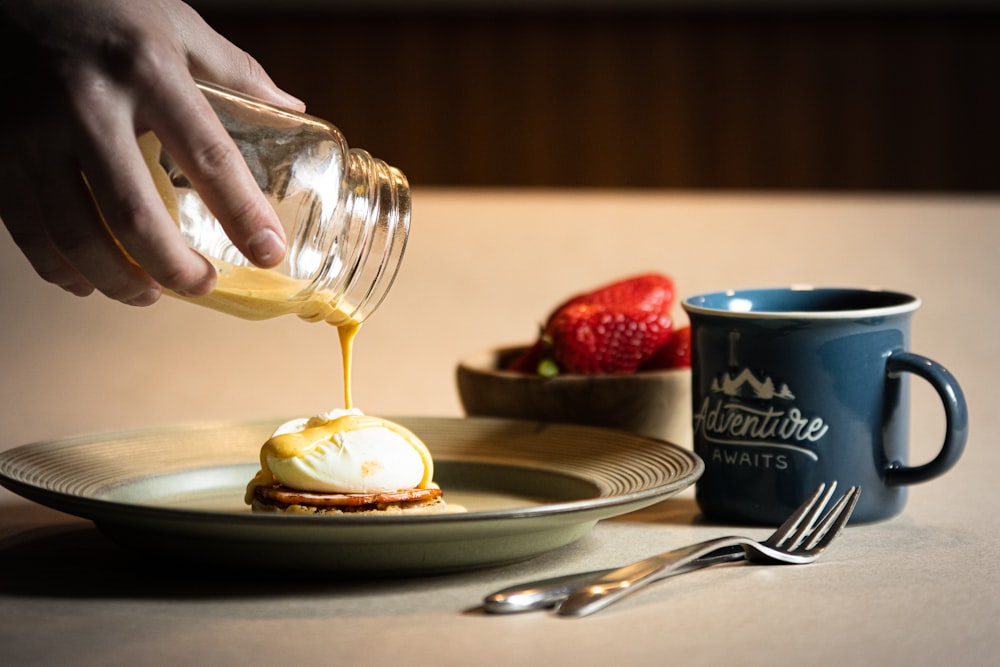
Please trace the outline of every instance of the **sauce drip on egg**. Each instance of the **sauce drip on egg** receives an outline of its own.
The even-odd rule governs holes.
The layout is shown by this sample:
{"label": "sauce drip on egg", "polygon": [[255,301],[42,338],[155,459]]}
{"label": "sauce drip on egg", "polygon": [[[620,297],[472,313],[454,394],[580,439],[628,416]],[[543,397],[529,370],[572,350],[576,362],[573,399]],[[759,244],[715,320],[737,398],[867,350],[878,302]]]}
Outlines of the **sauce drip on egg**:
{"label": "sauce drip on egg", "polygon": [[430,488],[433,484],[433,461],[427,448],[417,436],[399,424],[352,410],[335,412],[330,415],[289,422],[278,429],[261,448],[260,457],[261,470],[248,485],[246,499],[248,503],[252,500],[254,488],[279,483],[295,490],[336,493],[383,493],[408,488]]}
{"label": "sauce drip on egg", "polygon": [[388,493],[406,489],[425,489],[435,487],[433,480],[434,467],[430,451],[416,435],[401,425],[382,418],[366,415],[352,406],[351,385],[353,341],[361,325],[353,322],[338,327],[343,361],[345,402],[348,408],[309,418],[296,419],[281,425],[263,445],[260,452],[260,470],[247,487],[245,500],[250,505],[256,488],[278,485],[300,491],[346,494],[371,494]]}

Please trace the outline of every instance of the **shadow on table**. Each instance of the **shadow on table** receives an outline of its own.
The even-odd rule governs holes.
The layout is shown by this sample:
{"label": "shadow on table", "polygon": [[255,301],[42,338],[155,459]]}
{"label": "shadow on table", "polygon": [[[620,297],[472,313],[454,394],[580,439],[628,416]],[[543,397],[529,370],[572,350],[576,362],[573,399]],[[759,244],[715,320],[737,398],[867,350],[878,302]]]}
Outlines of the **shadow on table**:
{"label": "shadow on table", "polygon": [[116,599],[208,599],[341,593],[346,594],[432,587],[435,580],[450,575],[429,575],[419,578],[364,578],[354,574],[347,576],[252,571],[185,561],[168,561],[128,551],[109,540],[93,525],[86,523],[71,523],[31,529],[0,540],[0,595],[35,597]]}
{"label": "shadow on table", "polygon": [[[177,560],[161,559],[127,550],[110,540],[90,522],[65,518],[52,522],[54,511],[29,505],[25,507],[24,530],[0,538],[0,595],[32,597],[115,599],[166,599],[191,600],[279,596],[346,595],[410,592],[439,589],[443,580],[460,584],[468,578],[482,576],[482,570],[413,576],[360,575],[356,574],[266,572]],[[668,525],[696,525],[702,521],[694,499],[672,498],[608,521]],[[536,566],[550,560],[558,564],[567,554],[586,547],[575,543],[531,559]],[[485,578],[503,577],[507,571],[517,572],[519,563],[493,567]]]}

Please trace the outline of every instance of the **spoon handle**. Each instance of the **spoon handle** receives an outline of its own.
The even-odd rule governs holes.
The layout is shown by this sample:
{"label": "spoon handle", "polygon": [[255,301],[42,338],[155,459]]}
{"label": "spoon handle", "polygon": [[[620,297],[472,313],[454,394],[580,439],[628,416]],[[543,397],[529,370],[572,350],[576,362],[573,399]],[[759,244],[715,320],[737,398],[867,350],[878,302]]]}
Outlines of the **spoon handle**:
{"label": "spoon handle", "polygon": [[[559,576],[515,585],[493,593],[484,598],[483,605],[484,610],[489,613],[502,614],[517,613],[554,607],[567,598],[571,592],[614,571],[615,568]],[[717,564],[741,560],[745,555],[742,547],[727,547],[709,553],[671,572],[670,576],[681,574]]]}

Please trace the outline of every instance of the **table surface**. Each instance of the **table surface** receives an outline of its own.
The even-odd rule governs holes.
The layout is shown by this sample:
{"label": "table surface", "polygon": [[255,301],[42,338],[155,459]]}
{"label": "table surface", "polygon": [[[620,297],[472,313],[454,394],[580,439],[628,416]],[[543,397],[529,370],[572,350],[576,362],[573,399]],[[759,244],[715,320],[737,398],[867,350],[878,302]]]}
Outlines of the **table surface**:
{"label": "table surface", "polygon": [[[253,576],[211,577],[128,558],[86,521],[45,508],[0,489],[0,645],[6,665],[237,664],[528,665],[796,664],[983,665],[1000,652],[1000,575],[993,556],[1000,550],[996,473],[1000,468],[1000,412],[988,404],[1000,370],[993,344],[999,323],[994,290],[1000,279],[1000,198],[597,191],[460,190],[415,188],[410,246],[391,296],[364,327],[357,343],[354,397],[365,411],[387,415],[461,416],[453,372],[458,358],[488,347],[529,340],[543,315],[564,296],[630,274],[653,269],[673,274],[683,295],[731,287],[803,284],[882,286],[918,294],[924,301],[914,323],[913,348],[947,366],[962,383],[970,405],[971,435],[964,457],[947,476],[912,488],[906,511],[888,522],[850,527],[821,561],[805,567],[720,567],[659,584],[590,618],[569,620],[544,613],[490,617],[477,608],[483,594],[524,579],[621,564],[665,549],[735,531],[762,537],[770,531],[702,523],[690,491],[641,511],[601,522],[584,539],[526,562],[459,574],[364,581],[285,581]],[[250,323],[166,298],[146,310],[127,307],[100,297],[74,298],[36,278],[8,237],[0,239],[0,309],[8,315],[0,331],[0,449],[45,439],[138,427],[309,414],[341,405],[339,345],[332,329],[289,318]],[[943,430],[943,417],[931,390],[913,382],[912,461],[930,459]]]}

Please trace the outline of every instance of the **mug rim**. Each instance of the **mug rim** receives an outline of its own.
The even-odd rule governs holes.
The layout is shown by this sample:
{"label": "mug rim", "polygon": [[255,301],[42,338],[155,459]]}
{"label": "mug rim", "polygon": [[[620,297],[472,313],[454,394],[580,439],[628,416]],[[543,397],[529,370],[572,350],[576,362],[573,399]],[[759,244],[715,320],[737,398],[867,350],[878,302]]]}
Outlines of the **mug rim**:
{"label": "mug rim", "polygon": [[[912,313],[920,307],[921,301],[918,297],[902,292],[873,287],[869,288],[839,287],[820,287],[808,285],[793,285],[782,287],[746,288],[722,290],[694,295],[684,299],[680,305],[688,314],[695,314],[754,319],[847,319],[881,317]],[[824,297],[863,297],[881,296],[893,304],[856,308],[778,309],[770,308],[757,310],[753,309],[751,297],[772,297],[783,294],[796,294],[809,292]],[[721,307],[705,304],[717,302],[732,303],[742,299],[744,308]]]}

